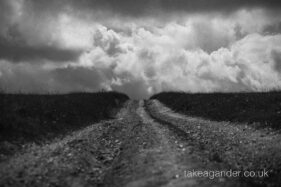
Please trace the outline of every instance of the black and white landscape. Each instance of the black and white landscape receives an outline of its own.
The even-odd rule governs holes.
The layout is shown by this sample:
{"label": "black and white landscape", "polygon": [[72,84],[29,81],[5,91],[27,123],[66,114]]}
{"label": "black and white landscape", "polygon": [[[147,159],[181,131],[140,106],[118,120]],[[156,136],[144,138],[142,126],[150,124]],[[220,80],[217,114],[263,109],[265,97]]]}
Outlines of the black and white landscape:
{"label": "black and white landscape", "polygon": [[212,0],[145,0],[139,1],[125,0],[0,0],[0,186],[111,186],[146,187],[163,186],[171,187],[194,186],[281,186],[281,161],[281,2],[277,0],[238,0],[234,1]]}

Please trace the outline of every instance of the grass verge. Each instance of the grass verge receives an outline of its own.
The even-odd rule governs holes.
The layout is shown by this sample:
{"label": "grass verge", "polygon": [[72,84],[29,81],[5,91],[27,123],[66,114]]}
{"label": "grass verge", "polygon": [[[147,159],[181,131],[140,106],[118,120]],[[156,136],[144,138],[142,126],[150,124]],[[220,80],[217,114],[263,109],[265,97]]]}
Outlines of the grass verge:
{"label": "grass verge", "polygon": [[76,130],[103,119],[112,118],[125,101],[129,99],[127,95],[115,92],[100,92],[98,93],[77,93],[61,95],[44,95],[22,94],[0,94],[0,151],[2,156],[12,154],[21,148],[21,146],[28,142],[45,143],[56,137]]}
{"label": "grass verge", "polygon": [[157,94],[151,97],[151,99],[156,99],[175,111],[181,113],[192,116],[219,121],[241,122],[251,124],[259,124],[258,127],[270,127],[274,129],[281,129],[281,92],[274,92],[252,93],[199,93],[195,94],[178,92],[165,92]]}

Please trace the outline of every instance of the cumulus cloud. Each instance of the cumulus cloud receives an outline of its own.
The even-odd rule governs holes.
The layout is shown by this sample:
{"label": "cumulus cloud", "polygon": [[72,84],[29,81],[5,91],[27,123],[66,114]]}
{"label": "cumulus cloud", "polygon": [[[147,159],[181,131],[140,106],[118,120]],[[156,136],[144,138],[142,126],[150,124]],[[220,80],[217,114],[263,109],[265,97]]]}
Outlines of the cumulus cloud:
{"label": "cumulus cloud", "polygon": [[124,92],[135,98],[144,98],[161,91],[176,90],[194,92],[231,91],[259,91],[279,88],[281,83],[281,51],[280,14],[276,10],[280,8],[280,3],[276,1],[234,1],[227,4],[220,0],[204,1],[176,1],[165,0],[133,2],[129,1],[91,1],[53,0],[49,1],[17,0],[12,1],[2,0],[0,6],[0,88],[9,92],[33,92],[40,93],[51,92],[96,91],[104,89]]}

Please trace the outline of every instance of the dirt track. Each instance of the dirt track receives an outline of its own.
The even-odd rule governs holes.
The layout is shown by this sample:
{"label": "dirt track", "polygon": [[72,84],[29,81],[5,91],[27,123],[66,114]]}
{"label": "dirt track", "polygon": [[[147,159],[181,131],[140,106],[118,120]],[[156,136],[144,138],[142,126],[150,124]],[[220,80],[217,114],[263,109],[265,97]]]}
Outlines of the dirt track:
{"label": "dirt track", "polygon": [[[34,149],[26,150],[25,154],[16,155],[4,163],[0,163],[0,186],[111,186],[115,187],[122,186],[136,187],[145,186],[168,186],[172,187],[191,186],[249,186],[254,180],[245,180],[240,177],[215,177],[213,180],[208,177],[188,177],[185,175],[187,171],[197,170],[204,171],[218,171],[231,169],[233,165],[227,161],[228,157],[222,158],[222,154],[212,151],[212,147],[205,142],[206,146],[202,146],[202,139],[212,141],[209,135],[213,134],[201,129],[204,125],[201,119],[190,119],[189,123],[200,124],[199,129],[186,129],[181,126],[186,117],[174,113],[157,103],[152,102],[144,103],[144,101],[129,101],[126,105],[119,113],[115,119],[101,122],[74,133],[61,140],[56,140],[51,144],[32,148]],[[281,151],[277,147],[273,151]],[[223,135],[220,141],[225,141]],[[219,149],[222,145],[217,145]]]}

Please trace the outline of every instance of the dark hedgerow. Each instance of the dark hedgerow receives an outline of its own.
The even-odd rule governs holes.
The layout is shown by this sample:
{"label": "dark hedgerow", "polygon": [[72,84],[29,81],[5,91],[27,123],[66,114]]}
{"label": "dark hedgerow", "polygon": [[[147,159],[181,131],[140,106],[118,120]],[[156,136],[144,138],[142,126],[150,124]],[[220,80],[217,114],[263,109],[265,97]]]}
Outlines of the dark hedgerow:
{"label": "dark hedgerow", "polygon": [[125,101],[129,99],[127,95],[115,92],[101,92],[97,93],[76,93],[60,95],[51,95],[53,94],[45,95],[23,94],[0,94],[0,144],[4,142],[17,142],[21,144],[25,142],[39,142],[53,138],[57,135],[77,129],[102,119],[107,119],[112,117],[112,112],[121,106]]}
{"label": "dark hedgerow", "polygon": [[250,93],[196,93],[170,92],[165,92],[157,94],[151,97],[151,99],[156,99],[158,100],[172,109],[177,112],[192,116],[202,117],[208,119],[219,121],[244,122],[251,124],[255,123],[260,125],[258,127],[270,127],[276,129],[281,129],[281,92],[275,91],[270,92]]}

